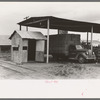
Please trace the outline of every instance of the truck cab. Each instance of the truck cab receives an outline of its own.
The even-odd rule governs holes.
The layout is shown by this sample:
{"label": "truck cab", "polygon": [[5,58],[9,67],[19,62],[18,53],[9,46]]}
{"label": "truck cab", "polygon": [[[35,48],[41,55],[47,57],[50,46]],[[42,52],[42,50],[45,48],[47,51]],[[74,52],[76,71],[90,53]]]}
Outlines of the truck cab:
{"label": "truck cab", "polygon": [[69,59],[73,59],[78,60],[79,63],[83,63],[88,61],[89,60],[94,60],[95,62],[96,58],[94,52],[92,54],[91,50],[84,49],[81,45],[76,45],[72,44],[74,45],[69,45],[69,53],[68,57]]}

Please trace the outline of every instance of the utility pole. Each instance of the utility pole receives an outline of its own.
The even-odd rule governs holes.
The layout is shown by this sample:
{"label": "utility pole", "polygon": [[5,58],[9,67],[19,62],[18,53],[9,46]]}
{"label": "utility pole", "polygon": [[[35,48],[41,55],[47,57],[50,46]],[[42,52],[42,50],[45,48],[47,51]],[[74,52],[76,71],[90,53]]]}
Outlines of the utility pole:
{"label": "utility pole", "polygon": [[[30,16],[27,16],[23,19],[27,20],[29,17]],[[26,26],[26,31],[28,31],[28,26]]]}

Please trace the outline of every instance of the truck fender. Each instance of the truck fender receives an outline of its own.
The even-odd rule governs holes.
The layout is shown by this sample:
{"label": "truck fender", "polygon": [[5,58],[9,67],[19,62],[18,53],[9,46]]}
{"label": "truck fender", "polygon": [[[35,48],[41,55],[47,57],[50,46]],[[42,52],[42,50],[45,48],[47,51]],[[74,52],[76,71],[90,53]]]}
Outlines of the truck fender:
{"label": "truck fender", "polygon": [[83,56],[86,60],[86,57],[84,53],[80,53],[78,54],[77,54],[76,58],[77,60],[79,56]]}

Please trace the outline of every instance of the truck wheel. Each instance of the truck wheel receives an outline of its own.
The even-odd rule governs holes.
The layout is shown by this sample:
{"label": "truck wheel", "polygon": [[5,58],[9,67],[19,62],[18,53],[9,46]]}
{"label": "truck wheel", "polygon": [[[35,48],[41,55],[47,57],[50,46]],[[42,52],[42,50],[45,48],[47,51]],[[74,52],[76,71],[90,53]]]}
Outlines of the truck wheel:
{"label": "truck wheel", "polygon": [[85,58],[83,56],[79,56],[78,58],[78,62],[82,64],[83,63],[85,63]]}

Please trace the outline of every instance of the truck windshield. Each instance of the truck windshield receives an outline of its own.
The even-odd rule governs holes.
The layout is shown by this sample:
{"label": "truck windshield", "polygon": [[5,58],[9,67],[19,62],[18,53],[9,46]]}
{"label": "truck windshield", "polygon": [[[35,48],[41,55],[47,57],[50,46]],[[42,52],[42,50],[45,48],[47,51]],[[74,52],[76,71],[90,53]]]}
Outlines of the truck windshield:
{"label": "truck windshield", "polygon": [[76,49],[78,50],[83,49],[81,45],[76,45]]}

